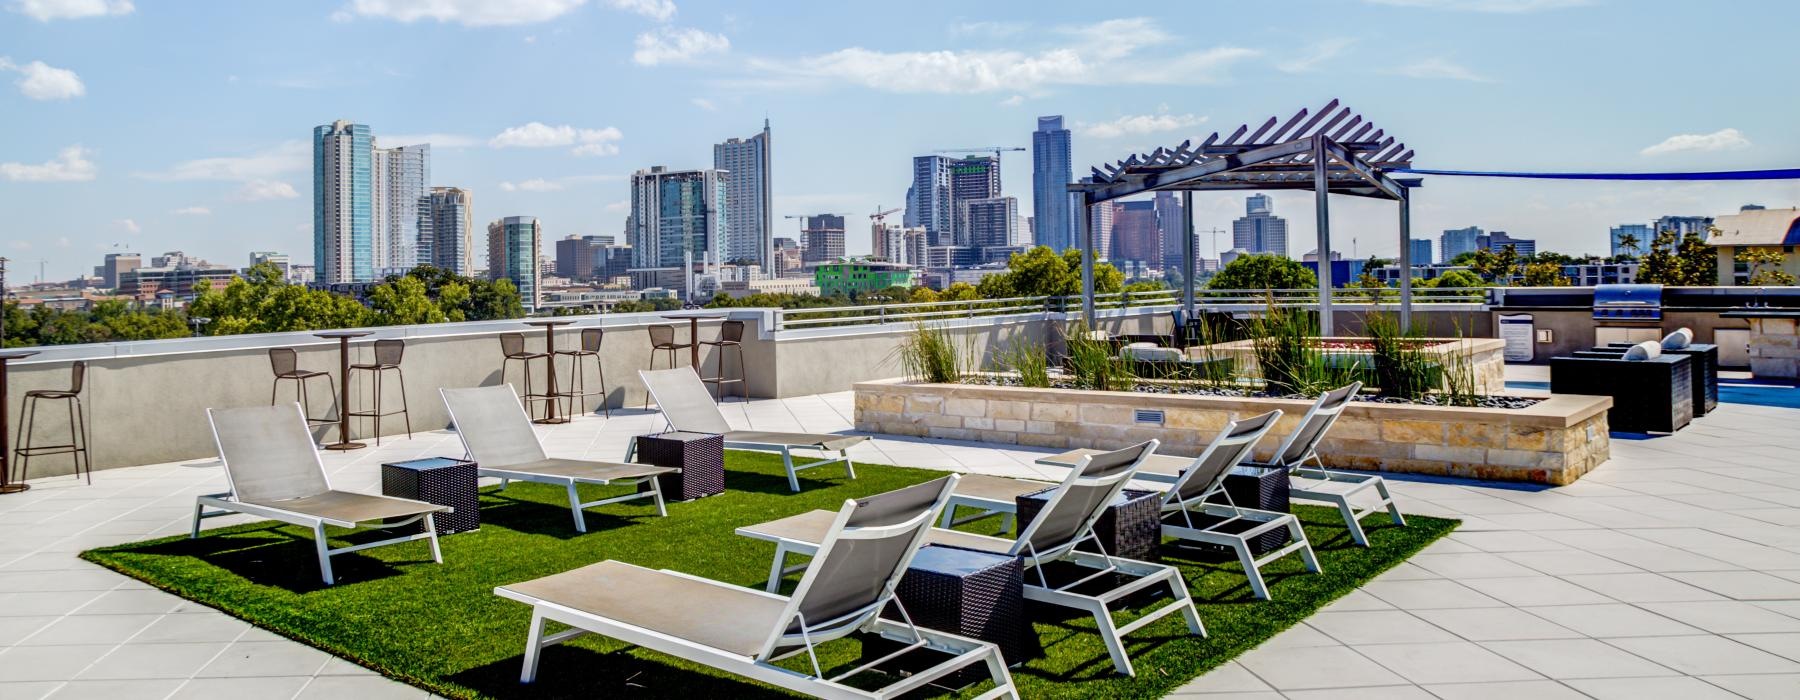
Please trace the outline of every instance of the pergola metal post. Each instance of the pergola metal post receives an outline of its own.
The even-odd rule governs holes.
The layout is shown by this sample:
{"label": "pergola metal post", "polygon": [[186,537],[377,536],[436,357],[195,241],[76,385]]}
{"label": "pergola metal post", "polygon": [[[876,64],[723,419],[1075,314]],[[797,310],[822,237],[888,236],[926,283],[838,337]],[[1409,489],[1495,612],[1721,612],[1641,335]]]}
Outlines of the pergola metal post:
{"label": "pergola metal post", "polygon": [[[1182,250],[1181,273],[1183,279],[1182,288],[1181,306],[1183,310],[1183,317],[1191,322],[1195,313],[1195,289],[1196,255],[1193,219],[1193,193],[1189,191],[1182,191],[1182,206],[1183,214],[1181,230],[1182,239]],[[1178,338],[1182,337],[1182,329],[1176,328],[1172,334]]]}
{"label": "pergola metal post", "polygon": [[1326,137],[1322,134],[1314,137],[1312,149],[1314,187],[1316,207],[1317,233],[1317,278],[1319,293],[1320,333],[1322,337],[1334,336],[1334,321],[1331,300],[1332,281],[1330,259],[1330,243],[1328,198],[1330,193],[1329,170],[1330,157],[1326,149]]}
{"label": "pergola metal post", "polygon": [[1078,193],[1079,201],[1077,227],[1077,233],[1082,251],[1081,285],[1082,291],[1082,317],[1088,330],[1092,330],[1096,324],[1095,305],[1095,261],[1096,255],[1095,232],[1091,223],[1091,205],[1087,192]]}
{"label": "pergola metal post", "polygon": [[1400,271],[1399,290],[1400,294],[1399,317],[1400,328],[1404,331],[1410,331],[1412,300],[1412,271],[1410,227],[1410,189],[1403,186],[1399,189],[1402,195],[1398,200],[1398,224],[1400,239],[1400,247],[1398,257],[1398,266]]}

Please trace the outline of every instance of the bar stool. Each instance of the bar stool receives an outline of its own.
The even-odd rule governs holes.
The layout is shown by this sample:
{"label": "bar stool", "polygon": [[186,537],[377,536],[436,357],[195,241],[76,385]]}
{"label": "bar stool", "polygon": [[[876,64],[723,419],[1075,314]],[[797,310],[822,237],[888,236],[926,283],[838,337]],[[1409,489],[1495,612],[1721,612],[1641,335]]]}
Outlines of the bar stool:
{"label": "bar stool", "polygon": [[[742,399],[748,400],[742,340],[745,326],[744,322],[735,320],[722,321],[718,338],[710,341],[699,341],[700,345],[711,346],[714,350],[717,371],[713,377],[702,377],[702,382],[713,385],[717,401],[722,401],[724,394],[723,384],[736,383],[740,385]],[[734,379],[725,379],[724,366],[724,358],[726,349],[734,350],[738,361],[738,377]]]}
{"label": "bar stool", "polygon": [[[610,417],[603,366],[599,355],[604,336],[604,330],[600,328],[586,328],[581,330],[579,348],[568,351],[557,351],[556,354],[571,356],[571,390],[569,399],[582,402],[581,412],[586,413],[585,398],[596,394],[601,396],[600,407],[606,416]],[[580,361],[584,358],[591,358],[599,379],[599,390],[595,392],[585,392],[585,376]]]}
{"label": "bar stool", "polygon": [[[533,352],[526,350],[526,339],[524,333],[502,333],[499,337],[503,352],[503,360],[501,380],[505,384],[506,369],[514,360],[523,363],[524,381],[518,393],[528,409],[533,400],[547,400],[545,394],[531,394],[531,362],[535,360],[553,361],[550,352]],[[550,386],[547,393],[554,393],[555,388]]]}
{"label": "bar stool", "polygon": [[[407,401],[403,372],[400,366],[404,352],[404,339],[381,339],[374,342],[374,363],[350,364],[349,369],[352,380],[358,371],[372,373],[373,394],[371,407],[367,410],[349,412],[350,417],[372,418],[376,444],[380,446],[381,434],[380,423],[383,416],[399,414],[404,417],[408,439],[412,438],[409,409]],[[384,413],[381,408],[383,377],[389,371],[395,372],[400,382],[401,409]]]}
{"label": "bar stool", "polygon": [[[91,460],[88,453],[89,437],[81,395],[84,389],[86,362],[77,361],[71,365],[71,383],[68,389],[38,389],[25,392],[21,406],[19,444],[14,453],[14,459],[17,464],[17,481],[23,482],[27,477],[29,457],[62,454],[70,454],[74,463],[75,474],[79,479],[84,466],[87,471],[87,483],[91,485]],[[33,432],[38,404],[43,400],[66,401],[69,413],[70,444],[33,446]]]}
{"label": "bar stool", "polygon": [[[656,361],[657,351],[667,351],[669,368],[675,367],[677,363],[677,351],[691,349],[694,343],[678,343],[675,339],[675,328],[671,325],[651,325],[647,329],[652,346],[649,370],[656,370]],[[648,411],[650,397],[647,391],[644,408]]]}
{"label": "bar stool", "polygon": [[327,379],[333,403],[336,403],[338,394],[335,384],[335,380],[329,372],[325,372],[299,369],[297,365],[297,352],[289,348],[270,348],[268,354],[274,376],[271,391],[271,405],[276,405],[278,392],[282,381],[291,380],[296,382],[296,396],[303,409],[306,421],[310,424],[328,424],[336,422],[336,419],[320,419],[311,417],[307,389],[307,380],[322,377]]}

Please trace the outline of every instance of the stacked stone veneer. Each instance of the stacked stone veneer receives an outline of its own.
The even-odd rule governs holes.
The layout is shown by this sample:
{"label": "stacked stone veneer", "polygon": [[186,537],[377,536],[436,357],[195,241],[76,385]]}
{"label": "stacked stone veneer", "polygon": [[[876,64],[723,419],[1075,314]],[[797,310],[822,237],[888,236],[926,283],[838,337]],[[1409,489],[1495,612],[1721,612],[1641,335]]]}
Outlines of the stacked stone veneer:
{"label": "stacked stone veneer", "polygon": [[[1474,381],[1473,392],[1480,394],[1503,394],[1505,386],[1504,341],[1490,338],[1456,339],[1452,338],[1424,338],[1428,345],[1422,349],[1426,355],[1437,357],[1440,366],[1455,367],[1460,363],[1466,366]],[[1237,371],[1247,376],[1261,376],[1253,340],[1240,340],[1188,348],[1185,353],[1192,359],[1234,359]],[[1343,348],[1321,349],[1326,354],[1367,358],[1372,354],[1367,350]],[[1366,342],[1368,338],[1350,337],[1330,337],[1322,341]]]}
{"label": "stacked stone veneer", "polygon": [[1794,318],[1772,318],[1748,318],[1752,331],[1749,338],[1749,358],[1753,376],[1760,378],[1776,378],[1791,379],[1800,378],[1800,331]]}
{"label": "stacked stone veneer", "polygon": [[[1161,453],[1196,456],[1229,420],[1279,409],[1285,414],[1258,450],[1258,458],[1268,459],[1280,437],[1292,432],[1311,403],[1303,400],[1190,396],[969,385],[924,384],[889,380],[855,384],[855,422],[859,432],[993,442],[1041,447],[1114,449],[1152,438],[1162,441]],[[1566,485],[1609,459],[1608,397],[1558,395],[1526,409],[1494,409],[1352,403],[1320,446],[1321,456],[1330,467]],[[1162,410],[1163,423],[1138,423],[1136,410]]]}

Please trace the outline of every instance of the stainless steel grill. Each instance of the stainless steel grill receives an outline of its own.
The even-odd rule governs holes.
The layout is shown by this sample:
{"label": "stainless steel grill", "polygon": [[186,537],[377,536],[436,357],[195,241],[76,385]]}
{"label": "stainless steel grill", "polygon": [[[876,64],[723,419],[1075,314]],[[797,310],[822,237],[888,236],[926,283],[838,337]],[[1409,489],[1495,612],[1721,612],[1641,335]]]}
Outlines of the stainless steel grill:
{"label": "stainless steel grill", "polygon": [[1663,287],[1659,284],[1601,284],[1594,288],[1592,318],[1597,321],[1660,321],[1663,313]]}

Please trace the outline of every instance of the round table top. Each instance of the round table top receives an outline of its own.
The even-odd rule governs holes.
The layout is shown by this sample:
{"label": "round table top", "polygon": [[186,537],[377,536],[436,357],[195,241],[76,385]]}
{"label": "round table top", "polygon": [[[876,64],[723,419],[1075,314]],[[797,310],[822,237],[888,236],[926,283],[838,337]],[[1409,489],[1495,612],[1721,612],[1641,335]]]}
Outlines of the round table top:
{"label": "round table top", "polygon": [[523,324],[540,327],[554,327],[573,324],[576,320],[566,319],[536,319],[534,320],[528,320],[523,322]]}
{"label": "round table top", "polygon": [[373,334],[373,331],[363,330],[332,330],[317,332],[313,334],[317,337],[333,339],[342,339],[362,337]]}
{"label": "round table top", "polygon": [[723,318],[730,312],[721,310],[707,311],[691,311],[674,312],[661,314],[661,318],[670,319],[678,319],[691,320],[704,319]]}
{"label": "round table top", "polygon": [[39,354],[40,351],[32,350],[8,350],[4,351],[0,351],[0,360],[6,360],[21,359]]}

